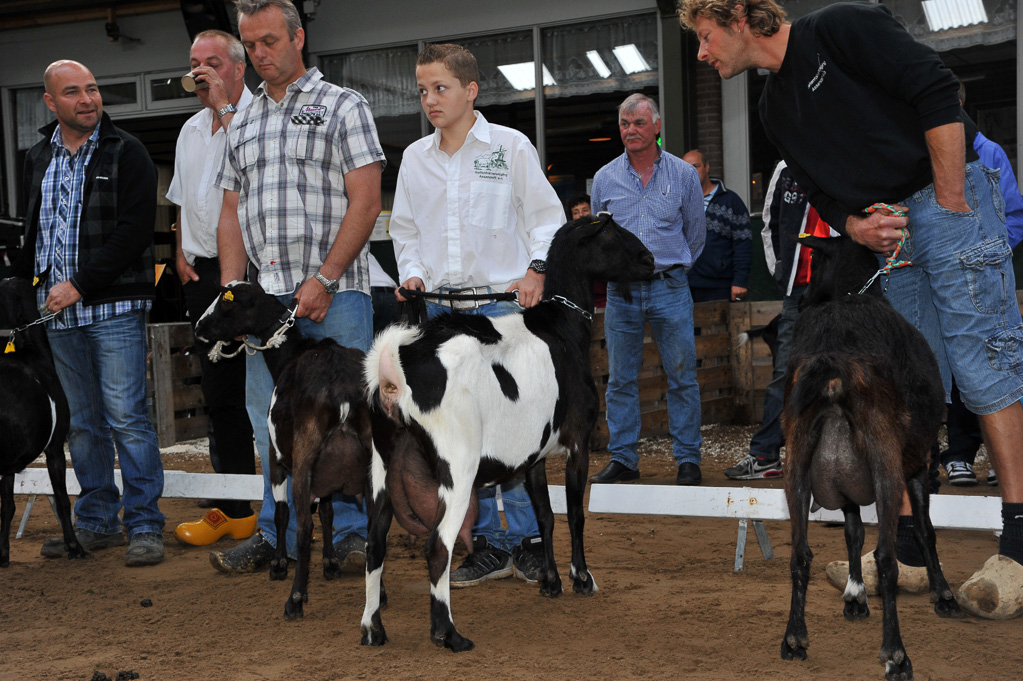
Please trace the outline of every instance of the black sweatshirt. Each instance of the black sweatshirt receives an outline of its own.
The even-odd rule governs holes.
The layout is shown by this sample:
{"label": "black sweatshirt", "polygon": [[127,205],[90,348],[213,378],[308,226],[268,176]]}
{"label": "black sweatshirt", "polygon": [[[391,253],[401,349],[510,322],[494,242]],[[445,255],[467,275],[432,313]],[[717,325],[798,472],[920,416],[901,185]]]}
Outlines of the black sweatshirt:
{"label": "black sweatshirt", "polygon": [[[933,183],[931,162],[924,135],[925,130],[961,121],[957,80],[934,50],[918,42],[894,19],[886,5],[838,2],[810,14],[792,23],[784,60],[778,72],[769,76],[760,101],[760,114],[766,130],[823,220],[844,234],[846,218],[877,202],[895,203]],[[967,162],[978,158],[971,144],[965,144]]]}

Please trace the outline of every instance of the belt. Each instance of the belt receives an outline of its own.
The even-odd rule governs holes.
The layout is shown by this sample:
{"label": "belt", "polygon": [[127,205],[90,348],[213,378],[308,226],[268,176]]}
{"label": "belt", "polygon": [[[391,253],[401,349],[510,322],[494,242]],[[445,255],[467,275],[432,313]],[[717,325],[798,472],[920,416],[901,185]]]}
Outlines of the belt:
{"label": "belt", "polygon": [[660,272],[655,274],[650,278],[653,280],[658,280],[662,279],[671,278],[669,273],[684,267],[681,265],[676,265]]}
{"label": "belt", "polygon": [[491,287],[487,286],[479,286],[459,289],[444,288],[433,292],[439,294],[468,295],[474,295],[483,297],[482,300],[456,300],[440,299],[436,301],[436,304],[456,310],[477,309],[482,305],[491,304],[495,299],[487,297],[494,293]]}

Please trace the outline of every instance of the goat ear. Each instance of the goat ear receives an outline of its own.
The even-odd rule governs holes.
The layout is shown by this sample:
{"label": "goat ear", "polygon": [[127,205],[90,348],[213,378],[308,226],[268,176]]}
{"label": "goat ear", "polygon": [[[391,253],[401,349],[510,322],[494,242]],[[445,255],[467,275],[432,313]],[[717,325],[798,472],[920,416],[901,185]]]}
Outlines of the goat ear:
{"label": "goat ear", "polygon": [[48,265],[45,270],[41,272],[37,275],[33,277],[32,284],[32,288],[37,288],[47,280],[49,274],[51,269],[51,265]]}
{"label": "goat ear", "polygon": [[814,236],[807,234],[799,234],[798,243],[805,247],[831,254],[835,251],[837,240],[833,238],[825,238]]}

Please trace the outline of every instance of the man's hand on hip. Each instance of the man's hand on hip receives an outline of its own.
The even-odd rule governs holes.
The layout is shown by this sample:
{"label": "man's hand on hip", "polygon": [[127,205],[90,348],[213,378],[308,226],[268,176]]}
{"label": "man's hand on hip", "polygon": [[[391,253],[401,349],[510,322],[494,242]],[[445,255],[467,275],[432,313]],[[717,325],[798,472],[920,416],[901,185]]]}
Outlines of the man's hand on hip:
{"label": "man's hand on hip", "polygon": [[332,295],[327,293],[323,285],[314,278],[310,278],[300,286],[295,295],[298,305],[296,312],[296,317],[306,317],[318,324],[324,320],[332,302]]}

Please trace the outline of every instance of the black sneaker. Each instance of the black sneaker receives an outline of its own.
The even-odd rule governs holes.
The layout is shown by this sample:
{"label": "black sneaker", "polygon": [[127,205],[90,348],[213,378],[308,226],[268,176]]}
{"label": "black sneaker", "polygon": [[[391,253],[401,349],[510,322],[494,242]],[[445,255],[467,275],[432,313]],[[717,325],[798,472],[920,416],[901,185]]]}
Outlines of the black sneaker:
{"label": "black sneaker", "polygon": [[978,481],[971,464],[963,461],[949,461],[945,466],[949,482],[952,486],[976,486]]}
{"label": "black sneaker", "polygon": [[478,536],[473,538],[473,552],[467,556],[459,567],[450,573],[450,588],[461,588],[475,586],[487,580],[508,578],[513,574],[511,554],[489,545],[485,536]]}
{"label": "black sneaker", "polygon": [[[79,543],[86,551],[91,552],[107,548],[122,546],[125,540],[122,531],[111,534],[100,534],[84,529],[76,529],[75,534]],[[55,558],[66,556],[67,552],[63,536],[45,540],[39,553],[44,557]]]}
{"label": "black sneaker", "polygon": [[141,532],[132,536],[125,557],[126,566],[131,567],[155,565],[163,561],[164,557],[164,546],[162,534],[153,532]]}
{"label": "black sneaker", "polygon": [[783,469],[778,459],[770,461],[749,454],[734,466],[724,471],[726,477],[736,480],[751,480],[777,478],[783,476]]}
{"label": "black sneaker", "polygon": [[531,584],[538,582],[543,571],[544,566],[543,547],[541,536],[534,536],[523,539],[521,543],[512,550],[512,559],[515,577]]}
{"label": "black sneaker", "polygon": [[209,559],[212,566],[219,571],[227,573],[243,573],[256,572],[267,568],[275,553],[275,547],[265,538],[261,532],[256,532],[250,538],[230,549],[223,551],[214,551],[209,554]]}
{"label": "black sneaker", "polygon": [[335,553],[342,569],[350,567],[353,571],[357,569],[360,571],[364,569],[366,560],[366,539],[354,533],[345,536],[334,544]]}

